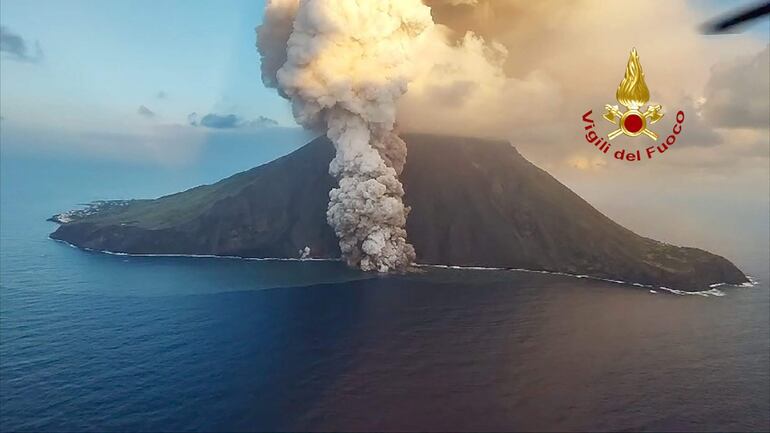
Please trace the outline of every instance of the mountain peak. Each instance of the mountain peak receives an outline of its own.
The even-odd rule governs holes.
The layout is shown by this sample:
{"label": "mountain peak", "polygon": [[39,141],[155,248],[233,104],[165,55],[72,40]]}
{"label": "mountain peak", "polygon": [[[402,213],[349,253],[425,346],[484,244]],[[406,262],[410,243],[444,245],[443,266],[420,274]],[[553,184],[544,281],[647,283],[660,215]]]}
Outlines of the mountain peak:
{"label": "mountain peak", "polygon": [[[699,249],[673,246],[637,235],[608,218],[550,175],[525,159],[512,145],[504,141],[421,134],[403,134],[410,152],[401,178],[406,192],[405,201],[412,208],[407,221],[408,238],[417,251],[417,263],[528,269],[578,274],[683,290],[702,290],[715,283],[743,283],[747,278],[728,260]],[[339,258],[339,246],[325,216],[329,190],[335,186],[327,167],[334,154],[333,145],[323,136],[290,154],[218,182],[153,200],[139,200],[72,217],[50,236],[91,249],[130,253],[181,254],[208,254],[249,257],[296,258],[308,247],[312,258]]]}

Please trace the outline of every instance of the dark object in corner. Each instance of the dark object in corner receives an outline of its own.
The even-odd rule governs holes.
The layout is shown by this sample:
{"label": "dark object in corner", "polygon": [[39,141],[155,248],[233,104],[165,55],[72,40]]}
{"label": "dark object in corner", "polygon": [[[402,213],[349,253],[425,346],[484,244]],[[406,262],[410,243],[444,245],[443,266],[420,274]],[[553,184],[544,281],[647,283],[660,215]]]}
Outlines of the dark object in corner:
{"label": "dark object in corner", "polygon": [[729,33],[731,29],[737,26],[762,17],[763,16],[770,14],[770,2],[769,2],[738,12],[734,12],[725,15],[708,23],[703,26],[703,32],[707,34],[712,34]]}

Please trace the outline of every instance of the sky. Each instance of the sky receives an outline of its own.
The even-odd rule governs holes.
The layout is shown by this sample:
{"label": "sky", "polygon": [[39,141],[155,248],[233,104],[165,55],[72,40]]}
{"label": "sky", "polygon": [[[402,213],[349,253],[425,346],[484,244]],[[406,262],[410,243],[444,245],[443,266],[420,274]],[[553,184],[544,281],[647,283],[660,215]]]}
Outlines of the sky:
{"label": "sky", "polygon": [[254,28],[260,22],[263,3],[255,0],[191,1],[112,0],[108,1],[60,0],[3,0],[0,4],[0,23],[6,30],[23,38],[31,53],[37,40],[43,57],[29,61],[19,61],[4,52],[1,65],[2,113],[5,121],[36,127],[119,131],[145,125],[146,117],[138,114],[139,107],[145,107],[157,122],[185,122],[189,113],[196,112],[202,116],[208,113],[235,114],[249,120],[263,115],[285,125],[294,125],[289,108],[272,90],[265,89],[260,80]]}
{"label": "sky", "polygon": [[[5,33],[19,36],[26,43],[28,59],[21,60],[5,51],[0,61],[0,111],[6,124],[36,128],[120,132],[146,127],[148,118],[156,124],[187,123],[188,114],[195,112],[201,117],[208,113],[239,116],[245,122],[264,116],[284,126],[295,126],[288,104],[260,82],[259,61],[254,45],[254,28],[261,22],[264,0],[191,1],[183,0],[114,0],[97,2],[86,0],[3,0],[0,4],[0,21]],[[716,14],[744,2],[708,1],[697,3],[699,9]],[[761,37],[765,27],[755,24],[748,31]],[[35,54],[35,44],[39,44],[40,52]]]}
{"label": "sky", "polygon": [[[711,248],[726,244],[732,225],[750,227],[739,240],[749,240],[759,232],[758,251],[766,256],[770,210],[770,133],[767,56],[770,39],[770,19],[765,18],[733,35],[703,36],[697,27],[708,19],[755,1],[700,0],[635,2],[630,13],[626,3],[590,1],[562,2],[519,2],[512,0],[426,0],[434,9],[440,37],[428,40],[419,56],[416,78],[399,104],[399,129],[490,136],[510,141],[527,157],[612,217],[645,235]],[[3,42],[0,57],[0,143],[5,151],[64,153],[84,158],[103,157],[170,166],[189,163],[205,153],[199,150],[210,141],[253,144],[254,131],[270,127],[296,127],[288,102],[262,84],[254,29],[263,20],[264,0],[1,0],[0,9]],[[682,108],[688,113],[687,133],[679,148],[656,162],[632,167],[602,157],[583,141],[580,117],[589,107],[599,112],[605,103],[612,103],[631,46],[638,48],[653,100],[672,110]],[[466,29],[479,37],[463,40]],[[661,124],[670,125],[672,111]]]}

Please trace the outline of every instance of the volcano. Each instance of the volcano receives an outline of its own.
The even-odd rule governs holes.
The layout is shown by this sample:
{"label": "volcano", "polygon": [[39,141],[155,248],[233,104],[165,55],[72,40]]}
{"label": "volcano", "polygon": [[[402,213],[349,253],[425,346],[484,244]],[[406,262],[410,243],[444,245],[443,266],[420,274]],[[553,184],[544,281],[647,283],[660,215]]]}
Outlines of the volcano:
{"label": "volcano", "polygon": [[[405,201],[412,208],[407,221],[408,240],[416,247],[417,263],[528,269],[576,274],[690,291],[702,290],[715,283],[746,283],[746,276],[727,259],[699,249],[675,246],[642,237],[612,221],[557,180],[522,157],[510,143],[469,138],[405,134],[409,155],[401,178],[406,192]],[[53,220],[62,224],[50,237],[85,248],[122,253],[216,255],[260,258],[299,258],[308,247],[311,258],[337,259],[340,255],[337,239],[325,220],[329,193],[336,183],[327,170],[335,151],[327,138],[321,136],[289,155],[214,183],[156,199],[103,203],[90,209],[58,215]]]}

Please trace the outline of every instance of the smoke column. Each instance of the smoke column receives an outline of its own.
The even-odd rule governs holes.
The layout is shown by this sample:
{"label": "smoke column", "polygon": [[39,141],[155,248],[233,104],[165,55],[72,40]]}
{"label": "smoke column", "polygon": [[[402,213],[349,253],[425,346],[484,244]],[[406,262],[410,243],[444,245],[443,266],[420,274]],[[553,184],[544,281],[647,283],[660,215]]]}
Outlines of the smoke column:
{"label": "smoke column", "polygon": [[280,94],[291,101],[294,117],[302,126],[313,129],[324,129],[337,150],[328,170],[338,181],[339,187],[331,190],[326,219],[337,235],[342,255],[349,265],[381,272],[405,269],[415,258],[414,248],[407,242],[405,226],[409,208],[403,204],[404,189],[398,178],[406,159],[406,145],[394,132],[397,99],[406,92],[411,67],[410,50],[419,36],[433,25],[430,9],[417,0],[269,0],[266,7],[264,22],[257,30],[257,44],[262,60],[262,80],[267,86],[277,88]]}

